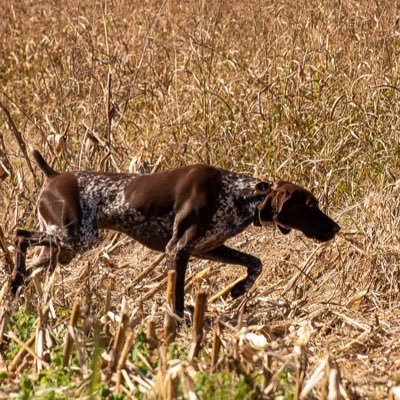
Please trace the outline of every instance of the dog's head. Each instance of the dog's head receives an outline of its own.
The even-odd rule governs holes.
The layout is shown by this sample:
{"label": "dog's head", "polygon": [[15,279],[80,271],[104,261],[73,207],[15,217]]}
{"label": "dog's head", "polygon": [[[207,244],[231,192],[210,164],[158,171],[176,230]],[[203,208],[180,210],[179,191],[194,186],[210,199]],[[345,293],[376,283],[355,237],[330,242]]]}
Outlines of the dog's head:
{"label": "dog's head", "polygon": [[292,228],[300,231],[308,237],[323,242],[330,240],[339,232],[340,226],[323,212],[319,209],[318,201],[313,194],[301,187],[292,183],[282,181],[273,186],[266,185],[265,182],[259,182],[256,186],[256,191],[266,195],[265,199],[258,207],[258,216],[257,221],[259,225],[266,225],[273,222],[283,234],[288,234]]}

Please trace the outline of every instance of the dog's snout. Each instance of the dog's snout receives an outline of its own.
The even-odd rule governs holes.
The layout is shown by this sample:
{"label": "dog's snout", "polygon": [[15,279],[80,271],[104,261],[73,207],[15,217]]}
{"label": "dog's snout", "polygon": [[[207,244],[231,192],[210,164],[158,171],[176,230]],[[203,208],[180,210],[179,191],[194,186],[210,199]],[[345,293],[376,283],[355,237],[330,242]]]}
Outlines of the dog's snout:
{"label": "dog's snout", "polygon": [[337,224],[335,223],[333,227],[333,230],[336,235],[341,229],[341,227]]}

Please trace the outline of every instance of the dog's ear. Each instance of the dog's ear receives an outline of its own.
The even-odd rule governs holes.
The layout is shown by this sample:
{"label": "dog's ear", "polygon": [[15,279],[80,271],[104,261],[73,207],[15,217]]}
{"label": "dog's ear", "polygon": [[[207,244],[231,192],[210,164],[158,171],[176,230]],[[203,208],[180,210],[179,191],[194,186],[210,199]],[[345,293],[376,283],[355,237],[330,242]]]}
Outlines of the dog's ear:
{"label": "dog's ear", "polygon": [[273,221],[274,216],[280,213],[286,201],[288,201],[291,197],[291,193],[287,190],[272,190],[266,197],[262,203],[259,206],[258,220],[261,225],[265,225],[268,223]]}
{"label": "dog's ear", "polygon": [[274,210],[275,213],[278,214],[281,212],[284,205],[292,196],[291,192],[287,190],[278,190],[273,193],[275,194],[272,202],[272,206]]}
{"label": "dog's ear", "polygon": [[[282,191],[277,191],[274,200],[273,208],[276,210],[276,214],[278,214],[281,212],[284,205],[288,200],[292,197],[293,193],[287,190],[280,190]],[[286,235],[290,233],[291,229],[289,228],[285,228],[277,224],[278,228],[282,234]]]}
{"label": "dog's ear", "polygon": [[257,193],[262,194],[267,194],[268,191],[271,187],[271,183],[266,181],[260,181],[262,182],[258,182],[255,186],[255,189]]}

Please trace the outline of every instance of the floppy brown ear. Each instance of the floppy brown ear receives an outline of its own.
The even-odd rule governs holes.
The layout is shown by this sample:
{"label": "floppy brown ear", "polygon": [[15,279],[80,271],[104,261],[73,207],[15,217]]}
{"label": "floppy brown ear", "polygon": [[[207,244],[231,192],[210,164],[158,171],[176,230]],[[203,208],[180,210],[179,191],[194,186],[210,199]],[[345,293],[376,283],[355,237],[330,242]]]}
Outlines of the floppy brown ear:
{"label": "floppy brown ear", "polygon": [[276,192],[275,190],[275,195],[272,203],[272,207],[274,211],[276,214],[280,213],[282,209],[285,202],[289,200],[291,196],[291,193],[287,190],[279,191],[278,189]]}
{"label": "floppy brown ear", "polygon": [[[285,190],[279,191],[281,190],[273,190],[268,194],[263,202],[259,206],[258,221],[262,225],[266,224],[273,221],[274,216],[280,213],[282,209],[285,202],[290,199],[291,195],[289,191]],[[257,225],[256,221],[253,222]]]}
{"label": "floppy brown ear", "polygon": [[[286,201],[287,201],[291,198],[292,194],[292,193],[287,190],[283,190],[285,191],[280,191],[276,193],[275,200],[274,208],[275,208],[277,214],[279,214],[281,211]],[[290,233],[291,229],[289,228],[285,228],[277,224],[278,228],[282,234],[286,235]]]}
{"label": "floppy brown ear", "polygon": [[266,197],[262,203],[258,206],[258,220],[256,225],[259,226],[267,224],[268,222],[272,222],[274,213],[272,207],[272,203],[274,195],[272,194],[275,192],[270,192]]}

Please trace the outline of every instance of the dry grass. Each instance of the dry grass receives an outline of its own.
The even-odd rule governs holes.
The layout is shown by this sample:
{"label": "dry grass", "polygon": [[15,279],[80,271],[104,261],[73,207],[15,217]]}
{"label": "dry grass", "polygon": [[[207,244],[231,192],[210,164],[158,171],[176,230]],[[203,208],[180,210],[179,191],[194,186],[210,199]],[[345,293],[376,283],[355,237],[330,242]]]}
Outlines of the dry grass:
{"label": "dry grass", "polygon": [[[400,31],[398,2],[315,1],[181,2],[168,1],[42,2],[2,2],[3,17],[0,22],[0,101],[8,108],[26,144],[40,149],[58,170],[85,169],[108,170],[155,170],[188,163],[205,162],[254,175],[295,181],[313,190],[331,215],[341,222],[344,234],[334,242],[320,246],[295,233],[283,238],[277,231],[252,229],[231,241],[231,245],[261,257],[265,269],[248,299],[242,323],[243,330],[265,332],[269,349],[289,361],[300,332],[309,331],[307,342],[308,366],[306,380],[328,352],[338,365],[348,397],[386,398],[389,388],[399,383],[400,331],[400,218],[399,209],[400,187]],[[164,285],[154,289],[165,276],[162,260],[147,276],[126,291],[133,279],[158,256],[126,238],[105,233],[99,246],[81,256],[56,276],[51,298],[55,305],[70,310],[75,297],[85,298],[87,320],[94,321],[103,314],[108,290],[112,310],[116,310],[125,294],[129,310],[134,310],[141,301],[145,318],[150,318],[152,304],[164,304]],[[34,179],[13,131],[5,127],[5,114],[0,114],[0,173],[1,177],[0,210],[1,226],[12,253],[12,235],[16,227],[35,227],[35,202],[42,177]],[[192,260],[187,279],[208,268],[206,274],[194,280],[186,294],[189,304],[200,289],[207,289],[210,298],[243,273],[239,268]],[[203,338],[211,353],[213,327],[218,317],[235,326],[242,300],[217,299],[208,305],[207,316],[210,321]],[[44,301],[30,285],[24,295],[31,310]],[[176,340],[189,350],[192,334],[183,326]],[[164,313],[160,307],[153,316],[158,330],[162,328]],[[239,340],[235,332],[225,333],[227,340]],[[7,269],[0,269],[0,282],[6,281]],[[67,323],[58,320],[45,323],[52,326]],[[314,389],[313,396],[321,395],[319,389]]]}

